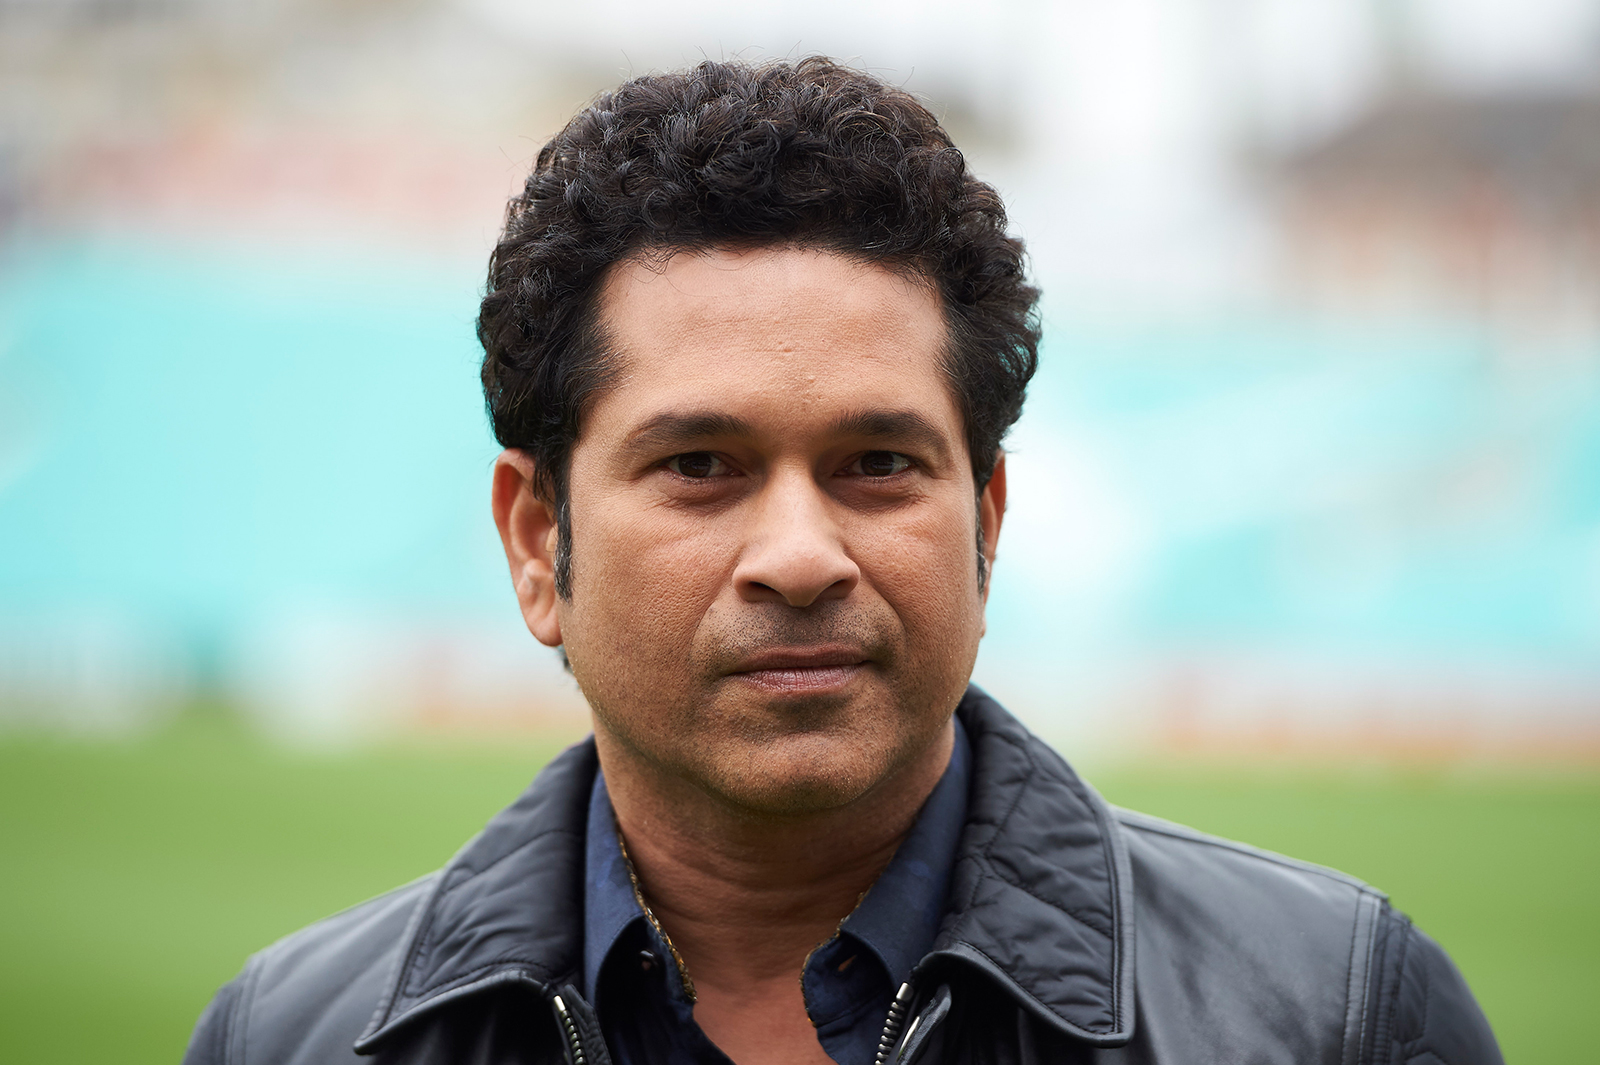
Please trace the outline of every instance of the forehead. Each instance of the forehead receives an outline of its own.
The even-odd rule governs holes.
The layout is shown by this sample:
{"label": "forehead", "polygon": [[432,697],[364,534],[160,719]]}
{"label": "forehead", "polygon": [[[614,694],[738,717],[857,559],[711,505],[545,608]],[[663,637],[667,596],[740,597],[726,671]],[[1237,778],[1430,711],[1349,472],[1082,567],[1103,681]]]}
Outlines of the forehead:
{"label": "forehead", "polygon": [[841,410],[916,406],[937,417],[959,419],[944,363],[947,330],[940,298],[931,283],[827,251],[780,247],[749,250],[716,249],[676,253],[664,262],[622,262],[604,280],[599,297],[600,321],[620,363],[612,390],[595,405],[590,420],[647,418],[672,407],[724,408],[746,419],[767,414],[791,424],[809,413],[832,418]]}

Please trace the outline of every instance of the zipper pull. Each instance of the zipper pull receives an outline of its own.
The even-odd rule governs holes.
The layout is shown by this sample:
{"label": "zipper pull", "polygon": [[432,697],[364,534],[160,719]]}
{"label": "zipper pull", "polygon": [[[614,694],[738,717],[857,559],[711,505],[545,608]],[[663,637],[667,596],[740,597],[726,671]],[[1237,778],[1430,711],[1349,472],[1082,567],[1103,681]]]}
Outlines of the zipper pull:
{"label": "zipper pull", "polygon": [[567,1041],[569,1065],[587,1065],[587,1060],[578,1030],[569,1010],[560,995],[554,995],[552,1001]]}
{"label": "zipper pull", "polygon": [[888,1065],[892,1053],[899,1039],[900,1031],[910,1006],[913,994],[911,984],[907,982],[902,984],[889,1008],[885,1024],[874,1061],[874,1065]]}

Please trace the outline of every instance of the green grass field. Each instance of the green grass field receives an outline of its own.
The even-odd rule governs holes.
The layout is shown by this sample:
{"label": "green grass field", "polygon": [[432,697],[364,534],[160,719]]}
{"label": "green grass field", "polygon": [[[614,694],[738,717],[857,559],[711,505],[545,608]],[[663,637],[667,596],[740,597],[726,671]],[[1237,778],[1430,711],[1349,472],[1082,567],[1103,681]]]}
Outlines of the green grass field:
{"label": "green grass field", "polygon": [[[236,971],[249,952],[303,924],[435,868],[491,814],[511,799],[556,748],[556,740],[507,740],[490,745],[420,744],[321,756],[280,751],[220,722],[192,721],[155,737],[120,745],[21,738],[0,739],[0,1061],[22,1065],[177,1062],[194,1019],[214,989]],[[1260,766],[1138,764],[1091,774],[1110,800],[1354,873],[1378,885],[1453,952],[1484,1005],[1512,1063],[1579,1061],[1593,1052],[1587,1012],[1600,998],[1600,893],[1600,774],[1328,769],[1291,771]]]}

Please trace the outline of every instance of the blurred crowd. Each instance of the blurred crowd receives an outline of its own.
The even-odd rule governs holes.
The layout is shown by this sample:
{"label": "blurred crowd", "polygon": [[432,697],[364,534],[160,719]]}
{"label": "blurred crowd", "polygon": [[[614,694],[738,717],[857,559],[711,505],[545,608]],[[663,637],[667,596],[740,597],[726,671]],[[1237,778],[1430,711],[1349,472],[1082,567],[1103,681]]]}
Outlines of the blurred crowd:
{"label": "blurred crowd", "polygon": [[491,446],[473,387],[475,292],[504,207],[544,141],[582,101],[630,74],[720,56],[831,54],[893,77],[933,102],[976,170],[1005,194],[1046,294],[1046,364],[1012,444],[1014,491],[978,677],[1045,730],[1088,745],[1112,736],[1186,748],[1343,750],[1377,744],[1402,753],[1600,758],[1600,8],[1597,0],[1129,0],[1125,3],[855,4],[614,3],[603,9],[501,0],[0,0],[0,726],[136,731],[198,697],[237,705],[283,736],[328,741],[399,727],[510,727],[582,712],[556,661],[520,634],[484,505]]}

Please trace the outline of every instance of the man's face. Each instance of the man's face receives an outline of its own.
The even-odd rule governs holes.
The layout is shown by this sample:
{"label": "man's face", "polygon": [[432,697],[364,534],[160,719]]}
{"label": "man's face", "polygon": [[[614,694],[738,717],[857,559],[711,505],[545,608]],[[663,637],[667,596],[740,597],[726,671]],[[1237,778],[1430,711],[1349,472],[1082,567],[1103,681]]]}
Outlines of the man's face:
{"label": "man's face", "polygon": [[750,812],[795,813],[843,806],[867,793],[936,745],[968,680],[984,625],[976,549],[979,516],[992,552],[1003,504],[1003,471],[981,501],[976,497],[961,418],[943,363],[947,326],[935,291],[889,271],[826,252],[773,248],[676,254],[662,268],[624,262],[609,274],[600,295],[600,316],[619,360],[614,386],[591,406],[571,456],[572,596],[548,602],[574,673],[594,711],[597,729],[654,768]]}

